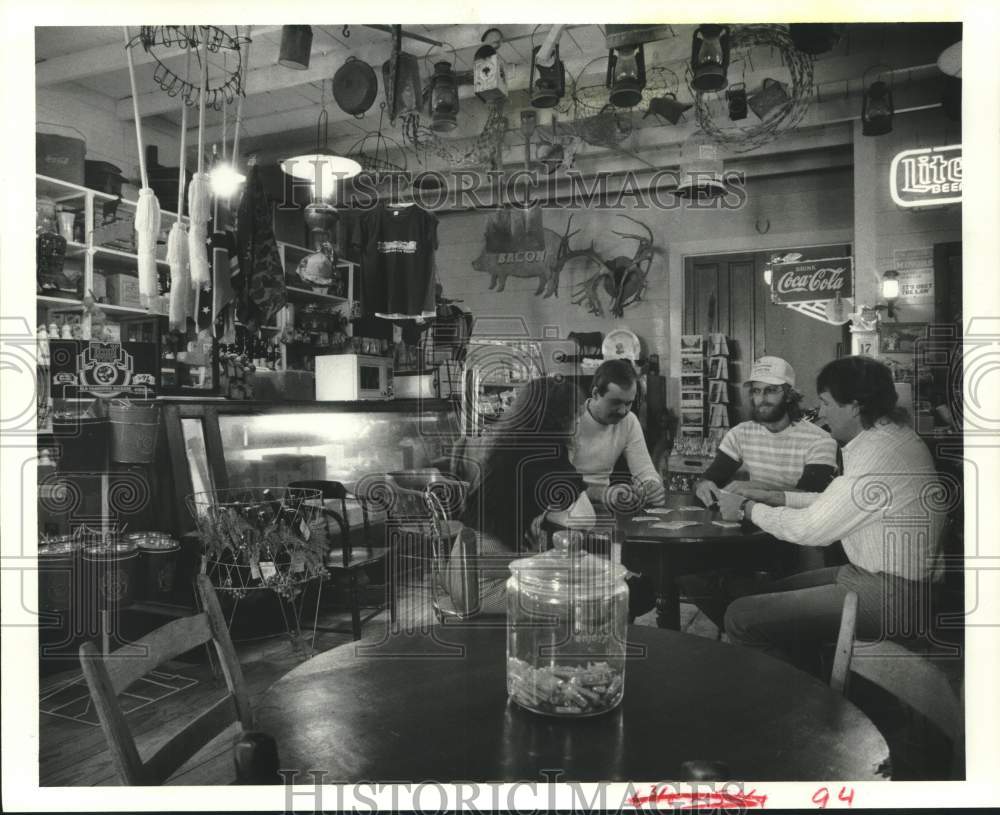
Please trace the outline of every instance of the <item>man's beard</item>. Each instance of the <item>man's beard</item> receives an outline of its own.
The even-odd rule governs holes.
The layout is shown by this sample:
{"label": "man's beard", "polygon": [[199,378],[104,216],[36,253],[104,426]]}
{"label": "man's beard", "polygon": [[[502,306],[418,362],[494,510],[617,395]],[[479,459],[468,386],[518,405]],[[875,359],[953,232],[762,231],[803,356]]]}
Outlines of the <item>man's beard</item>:
{"label": "man's beard", "polygon": [[782,400],[780,404],[773,406],[754,406],[752,409],[752,416],[753,420],[759,423],[770,423],[782,420],[788,414],[788,406],[786,401]]}

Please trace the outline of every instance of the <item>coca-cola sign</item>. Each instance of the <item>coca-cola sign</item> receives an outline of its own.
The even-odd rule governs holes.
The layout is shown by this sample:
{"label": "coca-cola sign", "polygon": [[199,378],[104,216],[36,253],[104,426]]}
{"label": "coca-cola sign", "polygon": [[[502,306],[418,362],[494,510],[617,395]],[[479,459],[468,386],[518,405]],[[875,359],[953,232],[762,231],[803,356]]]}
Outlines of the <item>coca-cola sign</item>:
{"label": "coca-cola sign", "polygon": [[899,153],[893,158],[890,169],[891,199],[901,207],[913,208],[957,203],[961,201],[963,182],[962,148],[960,144],[928,148],[906,150]]}
{"label": "coca-cola sign", "polygon": [[783,303],[810,301],[825,301],[835,299],[838,294],[843,298],[850,297],[853,291],[853,257],[839,257],[833,258],[787,262],[776,262],[771,264],[771,282],[772,302]]}

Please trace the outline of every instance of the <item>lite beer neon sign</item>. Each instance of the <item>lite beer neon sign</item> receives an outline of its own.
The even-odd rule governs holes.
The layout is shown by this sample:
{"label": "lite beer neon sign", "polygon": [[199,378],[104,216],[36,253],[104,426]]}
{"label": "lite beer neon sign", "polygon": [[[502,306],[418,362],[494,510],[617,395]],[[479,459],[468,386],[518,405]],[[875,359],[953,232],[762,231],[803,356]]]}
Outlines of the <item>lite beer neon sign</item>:
{"label": "lite beer neon sign", "polygon": [[890,188],[892,199],[898,206],[910,208],[941,205],[961,202],[962,196],[962,148],[961,144],[902,151],[893,158],[890,170]]}

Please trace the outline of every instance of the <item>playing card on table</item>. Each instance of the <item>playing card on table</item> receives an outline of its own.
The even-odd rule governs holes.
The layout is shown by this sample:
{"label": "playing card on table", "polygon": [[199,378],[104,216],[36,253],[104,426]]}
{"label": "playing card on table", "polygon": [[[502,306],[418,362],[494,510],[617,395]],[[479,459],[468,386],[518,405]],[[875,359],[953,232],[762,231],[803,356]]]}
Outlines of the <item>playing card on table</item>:
{"label": "playing card on table", "polygon": [[699,511],[703,511],[704,507],[694,506],[685,506],[679,508],[678,507],[679,511],[686,512]]}
{"label": "playing card on table", "polygon": [[664,515],[668,514],[674,510],[667,508],[652,508],[647,510],[649,513],[657,515]]}
{"label": "playing card on table", "polygon": [[726,521],[722,521],[716,520],[711,523],[721,527],[728,528],[736,528],[740,526],[739,522]]}
{"label": "playing card on table", "polygon": [[630,520],[637,522],[656,521],[660,519],[656,516],[652,515],[650,516],[635,516]]}
{"label": "playing card on table", "polygon": [[690,526],[698,526],[699,524],[694,521],[668,521],[666,522],[661,522],[653,524],[652,528],[658,528],[671,530],[675,530]]}

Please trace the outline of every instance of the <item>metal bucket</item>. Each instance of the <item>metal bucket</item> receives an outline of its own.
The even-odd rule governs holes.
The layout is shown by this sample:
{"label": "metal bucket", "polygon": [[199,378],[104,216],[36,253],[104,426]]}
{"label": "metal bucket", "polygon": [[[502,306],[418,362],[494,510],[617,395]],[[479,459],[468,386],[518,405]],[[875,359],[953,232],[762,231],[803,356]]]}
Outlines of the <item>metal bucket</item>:
{"label": "metal bucket", "polygon": [[135,543],[138,549],[139,559],[138,569],[140,585],[136,593],[148,600],[162,602],[169,600],[174,590],[178,558],[180,551],[180,544],[169,535],[161,532],[140,532],[126,535],[126,541]]}
{"label": "metal bucket", "polygon": [[39,580],[38,593],[39,609],[43,611],[60,612],[70,611],[75,599],[74,585],[82,565],[81,560],[82,545],[69,534],[50,538],[39,544],[38,551]]}
{"label": "metal bucket", "polygon": [[136,598],[136,590],[138,571],[138,550],[135,542],[112,540],[109,544],[84,547],[83,559],[87,575],[87,583],[96,597],[98,608],[103,609],[121,608],[132,604]]}
{"label": "metal bucket", "polygon": [[116,399],[109,405],[109,417],[111,425],[111,441],[110,452],[112,461],[123,463],[150,463],[154,461],[159,423],[159,407],[154,403],[128,402]]}

